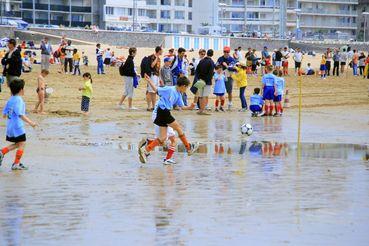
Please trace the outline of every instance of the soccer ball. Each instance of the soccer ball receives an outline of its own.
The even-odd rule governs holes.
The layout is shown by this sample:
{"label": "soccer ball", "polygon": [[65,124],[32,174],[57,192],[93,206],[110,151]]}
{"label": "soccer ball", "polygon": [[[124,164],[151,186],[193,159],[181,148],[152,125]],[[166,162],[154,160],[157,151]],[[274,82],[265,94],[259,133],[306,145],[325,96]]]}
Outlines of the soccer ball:
{"label": "soccer ball", "polygon": [[249,136],[253,133],[253,129],[252,125],[248,124],[243,124],[241,127],[241,132],[243,135],[247,135]]}

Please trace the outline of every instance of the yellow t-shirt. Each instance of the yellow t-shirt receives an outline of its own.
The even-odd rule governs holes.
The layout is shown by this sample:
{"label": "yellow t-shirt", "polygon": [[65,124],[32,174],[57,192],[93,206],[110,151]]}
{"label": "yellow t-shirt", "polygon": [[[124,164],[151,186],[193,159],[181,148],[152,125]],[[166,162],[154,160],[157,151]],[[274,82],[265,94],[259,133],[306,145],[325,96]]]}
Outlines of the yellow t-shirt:
{"label": "yellow t-shirt", "polygon": [[325,65],[326,63],[326,59],[324,58],[322,58],[321,63],[321,65]]}
{"label": "yellow t-shirt", "polygon": [[74,54],[73,57],[74,62],[75,61],[79,61],[80,60],[80,56],[78,52]]}
{"label": "yellow t-shirt", "polygon": [[242,68],[236,67],[234,68],[238,71],[237,72],[232,74],[232,77],[236,82],[239,88],[247,86],[247,77],[246,70]]}
{"label": "yellow t-shirt", "polygon": [[93,90],[91,80],[86,80],[88,81],[85,81],[82,93],[82,97],[83,96],[90,98],[92,97],[92,94]]}

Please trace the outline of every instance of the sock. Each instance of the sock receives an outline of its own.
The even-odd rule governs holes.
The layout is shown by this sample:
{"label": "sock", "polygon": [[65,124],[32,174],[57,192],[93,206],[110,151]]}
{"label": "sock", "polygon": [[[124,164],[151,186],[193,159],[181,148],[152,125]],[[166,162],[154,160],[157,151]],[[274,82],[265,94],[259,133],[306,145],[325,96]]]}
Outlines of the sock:
{"label": "sock", "polygon": [[160,141],[157,137],[154,141],[153,139],[152,142],[146,146],[145,150],[148,152],[152,151],[156,146],[160,145]]}
{"label": "sock", "polygon": [[218,108],[219,104],[219,100],[215,100],[215,107]]}
{"label": "sock", "polygon": [[168,151],[166,156],[166,160],[171,159],[175,151],[175,147],[173,146],[169,146]]}
{"label": "sock", "polygon": [[23,150],[19,149],[18,149],[16,153],[15,159],[14,163],[17,164],[21,163],[20,162],[20,160],[23,154]]}
{"label": "sock", "polygon": [[149,145],[155,140],[152,139],[147,139],[147,145]]}
{"label": "sock", "polygon": [[1,151],[3,155],[7,154],[9,151],[8,147],[4,147]]}
{"label": "sock", "polygon": [[265,115],[268,115],[269,113],[269,106],[267,105],[265,105]]}
{"label": "sock", "polygon": [[190,150],[191,147],[189,142],[188,142],[186,137],[183,133],[181,136],[179,136],[180,139],[188,151],[189,150]]}
{"label": "sock", "polygon": [[223,107],[225,102],[224,98],[222,101],[221,99],[221,106]]}
{"label": "sock", "polygon": [[273,105],[269,106],[269,114],[272,115],[273,109]]}

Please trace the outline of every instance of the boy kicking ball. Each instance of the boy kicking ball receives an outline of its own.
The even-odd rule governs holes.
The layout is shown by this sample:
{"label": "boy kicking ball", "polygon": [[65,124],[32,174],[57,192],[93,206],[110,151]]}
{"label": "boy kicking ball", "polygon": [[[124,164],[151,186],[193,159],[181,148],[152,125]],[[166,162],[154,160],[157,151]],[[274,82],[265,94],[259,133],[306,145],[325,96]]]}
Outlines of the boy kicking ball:
{"label": "boy kicking ball", "polygon": [[[150,86],[154,92],[158,94],[160,98],[157,103],[155,109],[156,113],[156,117],[154,121],[154,124],[159,127],[159,136],[155,139],[149,143],[147,142],[140,142],[138,151],[139,157],[141,163],[146,163],[150,152],[154,150],[154,148],[160,145],[163,145],[168,137],[168,127],[170,127],[177,132],[180,139],[186,148],[189,156],[193,154],[198,148],[198,144],[194,143],[190,144],[187,139],[181,127],[171,114],[171,109],[172,111],[174,105],[182,109],[187,110],[192,110],[195,105],[193,104],[190,106],[184,106],[182,97],[182,93],[185,93],[190,83],[186,77],[180,77],[177,82],[177,86],[156,87],[154,83],[149,76],[145,75],[145,78]],[[169,148],[168,152],[173,151],[171,155],[174,153],[174,148]],[[172,164],[170,163],[166,163],[168,156],[164,161],[165,164]]]}
{"label": "boy kicking ball", "polygon": [[22,98],[24,94],[24,88],[25,82],[21,79],[15,79],[9,85],[12,95],[8,101],[3,111],[3,118],[7,118],[7,125],[6,140],[13,143],[13,144],[3,148],[0,153],[0,166],[5,155],[9,152],[13,150],[17,149],[16,153],[15,160],[11,168],[13,170],[26,170],[27,168],[20,161],[23,154],[24,149],[26,141],[26,136],[24,126],[24,121],[33,127],[36,127],[36,123],[32,122],[26,115],[25,110],[25,104]]}

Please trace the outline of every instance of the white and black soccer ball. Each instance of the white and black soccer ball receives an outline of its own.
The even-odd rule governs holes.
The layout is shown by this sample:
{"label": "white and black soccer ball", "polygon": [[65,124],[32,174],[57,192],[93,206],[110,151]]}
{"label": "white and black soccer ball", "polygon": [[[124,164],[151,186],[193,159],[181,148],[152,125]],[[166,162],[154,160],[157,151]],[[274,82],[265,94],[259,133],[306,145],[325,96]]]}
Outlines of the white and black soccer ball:
{"label": "white and black soccer ball", "polygon": [[248,136],[252,135],[253,132],[253,128],[251,124],[243,124],[241,127],[241,132],[243,135],[247,135]]}

